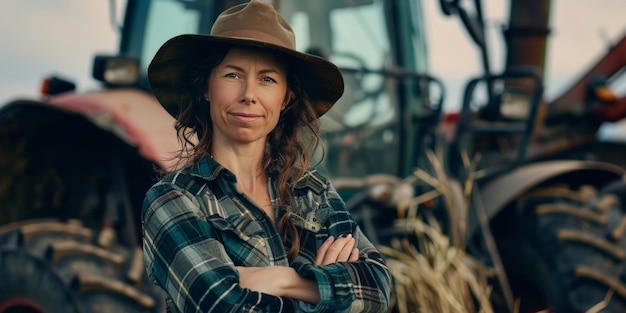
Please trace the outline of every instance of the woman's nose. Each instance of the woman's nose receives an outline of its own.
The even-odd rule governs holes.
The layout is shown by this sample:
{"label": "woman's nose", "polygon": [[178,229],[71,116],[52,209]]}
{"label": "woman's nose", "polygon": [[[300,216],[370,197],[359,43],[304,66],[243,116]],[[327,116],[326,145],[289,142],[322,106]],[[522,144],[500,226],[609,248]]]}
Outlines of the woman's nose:
{"label": "woman's nose", "polygon": [[256,103],[256,95],[255,84],[252,82],[245,82],[243,86],[243,92],[242,97],[240,101],[244,103],[249,103],[251,104]]}

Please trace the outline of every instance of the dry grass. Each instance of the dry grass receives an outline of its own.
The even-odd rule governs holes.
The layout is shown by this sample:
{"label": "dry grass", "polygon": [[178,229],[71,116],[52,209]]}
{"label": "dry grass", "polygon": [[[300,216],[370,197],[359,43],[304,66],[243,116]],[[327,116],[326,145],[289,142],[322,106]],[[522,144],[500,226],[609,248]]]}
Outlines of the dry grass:
{"label": "dry grass", "polygon": [[[421,181],[432,187],[431,191],[419,195],[398,205],[397,209],[398,215],[395,226],[404,234],[391,241],[390,246],[380,246],[379,249],[384,255],[394,280],[392,303],[389,311],[401,313],[449,313],[486,313],[493,312],[490,296],[493,288],[488,281],[495,276],[494,271],[465,253],[465,229],[469,196],[463,187],[450,180],[438,159],[433,152],[428,152],[427,157],[432,170],[428,172],[417,168],[412,176],[405,178],[404,182],[410,184]],[[443,234],[437,220],[431,215],[421,212],[424,203],[430,203],[440,197],[447,215],[455,223],[449,227],[450,236]]]}
{"label": "dry grass", "polygon": [[454,313],[493,312],[489,299],[492,288],[488,282],[488,278],[494,275],[491,271],[469,256],[465,252],[450,245],[448,238],[435,229],[419,220],[412,220],[401,227],[406,227],[408,231],[413,231],[417,242],[412,243],[406,238],[393,240],[390,247],[384,246],[378,247],[384,255],[394,280],[392,305],[390,311],[395,308],[399,313],[437,312],[446,313]]}

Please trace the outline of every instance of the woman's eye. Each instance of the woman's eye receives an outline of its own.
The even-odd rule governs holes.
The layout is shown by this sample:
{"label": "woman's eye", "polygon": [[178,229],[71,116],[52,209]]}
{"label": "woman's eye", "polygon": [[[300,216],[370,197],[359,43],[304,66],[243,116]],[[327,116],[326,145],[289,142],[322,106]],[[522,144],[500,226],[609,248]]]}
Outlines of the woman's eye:
{"label": "woman's eye", "polygon": [[268,82],[276,82],[276,80],[271,77],[266,77],[268,76],[264,77],[263,76],[263,81]]}
{"label": "woman's eye", "polygon": [[224,76],[226,77],[232,78],[236,78],[239,76],[235,73],[229,73]]}

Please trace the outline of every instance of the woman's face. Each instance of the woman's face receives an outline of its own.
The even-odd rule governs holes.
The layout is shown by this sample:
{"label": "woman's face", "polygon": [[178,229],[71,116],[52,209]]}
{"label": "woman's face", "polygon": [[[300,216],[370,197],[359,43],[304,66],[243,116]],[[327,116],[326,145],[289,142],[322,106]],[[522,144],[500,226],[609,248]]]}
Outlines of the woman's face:
{"label": "woman's face", "polygon": [[284,65],[276,56],[261,50],[251,50],[239,48],[233,48],[226,55],[222,62],[213,69],[208,80],[208,90],[205,95],[210,104],[210,112],[213,125],[213,143],[230,144],[242,144],[260,141],[264,144],[266,136],[274,129],[277,124],[281,110],[285,108],[291,97],[288,91],[286,70]]}

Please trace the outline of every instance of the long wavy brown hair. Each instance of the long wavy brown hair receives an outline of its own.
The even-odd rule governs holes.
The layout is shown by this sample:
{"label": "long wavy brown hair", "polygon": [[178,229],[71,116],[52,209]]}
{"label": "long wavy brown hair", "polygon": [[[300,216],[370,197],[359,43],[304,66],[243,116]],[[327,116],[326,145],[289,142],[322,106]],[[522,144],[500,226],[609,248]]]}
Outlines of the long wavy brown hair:
{"label": "long wavy brown hair", "polygon": [[[323,156],[323,147],[319,132],[318,117],[307,95],[301,85],[297,74],[287,61],[286,67],[288,88],[293,92],[294,96],[290,102],[281,113],[277,126],[268,134],[265,153],[262,162],[265,173],[275,181],[278,197],[278,205],[286,209],[291,205],[295,183],[302,177],[304,173],[311,165],[315,150],[320,146]],[[227,46],[218,46],[194,68],[189,69],[183,83],[180,99],[180,109],[175,126],[182,149],[175,155],[179,161],[175,168],[190,167],[195,167],[201,160],[210,156],[212,144],[213,124],[210,116],[209,105],[204,97],[208,87],[208,78],[213,68],[217,66],[224,58],[231,47]],[[299,251],[299,238],[297,230],[287,213],[283,214],[278,223],[278,229],[286,246],[289,247],[288,257],[291,262],[297,255]],[[288,58],[278,58],[282,60]]]}

